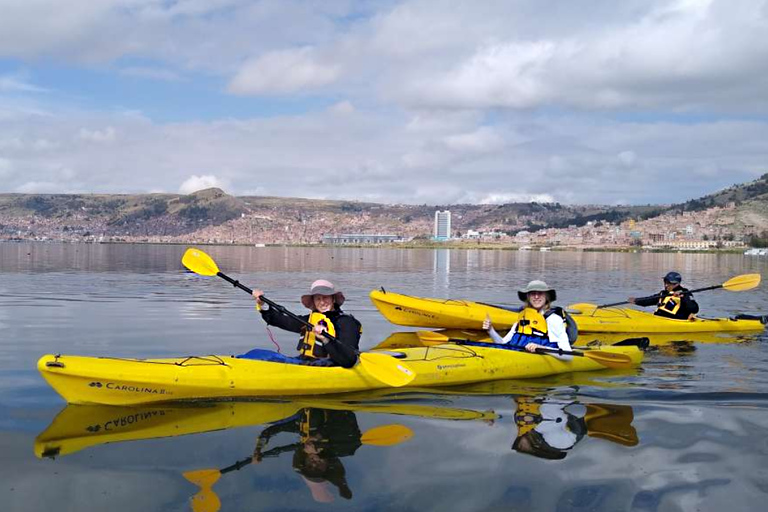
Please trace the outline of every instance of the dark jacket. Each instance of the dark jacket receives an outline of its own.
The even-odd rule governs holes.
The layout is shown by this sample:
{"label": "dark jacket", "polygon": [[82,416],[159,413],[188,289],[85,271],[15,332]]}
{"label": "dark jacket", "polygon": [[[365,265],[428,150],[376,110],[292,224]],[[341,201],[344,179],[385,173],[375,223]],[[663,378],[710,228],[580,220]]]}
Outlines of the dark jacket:
{"label": "dark jacket", "polygon": [[[338,308],[325,314],[335,326],[336,332],[336,341],[327,342],[324,346],[326,356],[337,365],[347,368],[351,368],[356,364],[361,334],[361,324],[351,315],[345,313]],[[267,324],[292,332],[304,334],[306,325],[273,308],[260,310],[262,317]],[[308,314],[299,317],[306,321],[310,318]]]}
{"label": "dark jacket", "polygon": [[352,492],[347,484],[345,469],[339,458],[352,456],[362,444],[361,433],[354,412],[307,408],[290,418],[265,428],[259,436],[257,443],[259,453],[266,446],[271,437],[284,432],[298,434],[313,441],[318,455],[313,458],[306,453],[303,441],[272,448],[259,454],[262,458],[276,457],[285,452],[294,451],[293,466],[296,471],[306,478],[313,481],[328,481],[338,488],[340,496],[346,499],[352,499]]}
{"label": "dark jacket", "polygon": [[[682,287],[678,285],[672,292],[665,290],[654,296],[635,299],[635,304],[643,307],[656,305],[657,309],[655,315],[669,318],[680,319],[688,319],[691,314],[696,314],[699,310],[699,306],[693,298],[692,294],[688,293],[688,289]],[[664,304],[665,299],[675,292],[680,292],[684,295],[678,299],[671,299],[674,301],[680,301],[680,306],[674,314],[660,307]]]}

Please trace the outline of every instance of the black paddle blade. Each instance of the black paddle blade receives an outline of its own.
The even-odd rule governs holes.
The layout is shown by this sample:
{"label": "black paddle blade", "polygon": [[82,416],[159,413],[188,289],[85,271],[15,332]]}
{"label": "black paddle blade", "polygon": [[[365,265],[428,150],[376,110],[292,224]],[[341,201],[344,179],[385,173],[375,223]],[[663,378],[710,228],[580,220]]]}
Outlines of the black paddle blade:
{"label": "black paddle blade", "polygon": [[647,337],[639,337],[635,338],[631,338],[625,339],[613,344],[613,346],[636,346],[642,350],[644,350],[648,348],[650,344],[650,339]]}

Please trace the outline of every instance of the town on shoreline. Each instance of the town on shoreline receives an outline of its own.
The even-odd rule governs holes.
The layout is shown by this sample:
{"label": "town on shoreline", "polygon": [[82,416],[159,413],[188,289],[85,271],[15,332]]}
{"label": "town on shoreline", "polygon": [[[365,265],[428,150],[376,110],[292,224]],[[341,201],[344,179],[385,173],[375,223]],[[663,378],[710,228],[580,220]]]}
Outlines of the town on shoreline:
{"label": "town on shoreline", "polygon": [[266,246],[326,246],[330,245],[422,248],[452,248],[522,250],[637,251],[712,251],[743,252],[748,248],[768,247],[768,174],[757,180],[679,205],[623,207],[522,203],[498,205],[397,205],[289,198],[231,196],[219,189],[207,189],[190,194],[88,195],[0,194],[0,241],[176,244]]}

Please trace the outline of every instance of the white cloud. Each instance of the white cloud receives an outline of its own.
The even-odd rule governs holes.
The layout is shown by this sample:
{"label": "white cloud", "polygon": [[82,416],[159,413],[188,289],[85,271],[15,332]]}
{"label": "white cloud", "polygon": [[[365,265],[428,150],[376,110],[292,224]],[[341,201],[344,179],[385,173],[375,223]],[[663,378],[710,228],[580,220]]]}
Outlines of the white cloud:
{"label": "white cloud", "polygon": [[58,149],[61,145],[59,142],[53,141],[43,138],[35,140],[32,144],[32,148],[37,151],[50,151]]}
{"label": "white cloud", "polygon": [[477,196],[476,194],[468,195],[466,200],[461,202],[485,204],[500,204],[522,202],[528,202],[551,203],[555,202],[555,198],[551,195],[547,194],[506,193],[494,193],[483,196]]}
{"label": "white cloud", "polygon": [[4,139],[0,138],[0,150],[17,150],[21,149],[25,146],[22,141],[19,137],[9,137]]}
{"label": "white cloud", "polygon": [[[594,0],[587,9],[575,2],[559,2],[556,10],[535,1],[488,0],[480,3],[415,0],[364,2],[246,1],[73,0],[60,17],[56,0],[0,1],[0,57],[20,69],[35,58],[35,72],[3,75],[0,91],[0,155],[14,165],[0,183],[4,191],[51,186],[56,191],[142,192],[225,185],[228,193],[290,196],[364,198],[376,201],[443,204],[457,201],[498,202],[536,198],[567,202],[669,202],[702,195],[731,183],[752,179],[767,171],[768,39],[768,8],[765,0],[724,1]],[[66,89],[71,77],[87,81],[95,73],[102,73],[106,83],[131,86],[124,98],[97,89],[99,79],[80,89]],[[60,177],[61,169],[75,170],[78,183],[71,184]],[[278,99],[241,97],[279,95]],[[58,82],[61,69],[69,78]],[[150,79],[136,82],[125,75]]]}
{"label": "white cloud", "polygon": [[0,178],[10,176],[13,170],[13,164],[11,160],[4,158],[0,157]]}
{"label": "white cloud", "polygon": [[[370,200],[397,203],[507,202],[517,200],[557,201],[563,203],[614,203],[617,197],[628,203],[669,202],[700,196],[735,182],[752,180],[766,171],[768,122],[752,121],[681,123],[629,123],[604,119],[584,124],[581,116],[526,115],[500,116],[492,126],[476,125],[484,120],[475,116],[422,116],[417,130],[411,117],[391,117],[390,113],[360,109],[352,115],[338,115],[325,109],[301,116],[274,116],[269,118],[168,124],[159,124],[140,116],[105,113],[68,112],[43,118],[32,114],[0,122],[0,155],[13,161],[13,173],[0,182],[5,191],[27,190],[129,193],[159,190],[188,192],[214,186],[236,195],[249,194]],[[110,126],[121,144],[99,144],[80,139],[64,144],[83,127]],[[643,157],[627,167],[618,155],[628,151]],[[62,168],[76,171],[77,183],[62,178]],[[50,141],[47,151],[35,150],[35,140]],[[106,128],[88,129],[92,132],[106,133]],[[662,180],[669,186],[657,187]]]}
{"label": "white cloud", "polygon": [[43,182],[31,181],[29,182],[25,182],[15,188],[15,192],[20,193],[34,194],[37,193],[53,193],[62,192],[60,185],[58,183],[50,182]]}
{"label": "white cloud", "polygon": [[637,156],[635,152],[631,151],[623,151],[617,155],[617,157],[621,164],[628,167],[632,167],[637,161]]}
{"label": "white cloud", "polygon": [[183,182],[179,188],[179,193],[184,194],[189,194],[201,190],[209,188],[224,188],[222,180],[212,175],[193,175]]}
{"label": "white cloud", "polygon": [[146,79],[166,81],[178,81],[182,78],[178,74],[170,70],[166,69],[142,67],[125,67],[120,70],[120,74],[122,75]]}
{"label": "white cloud", "polygon": [[97,143],[110,143],[114,141],[116,137],[116,130],[110,126],[102,130],[92,130],[84,128],[80,128],[78,135],[80,139]]}
{"label": "white cloud", "polygon": [[0,75],[0,93],[6,93],[10,92],[19,93],[38,93],[47,92],[47,90],[32,84],[23,77],[15,75]]}
{"label": "white cloud", "polygon": [[339,78],[341,70],[340,66],[336,64],[323,62],[311,47],[298,48],[271,52],[245,63],[239,70],[228,86],[228,90],[233,93],[242,95],[283,94],[315,89],[332,83]]}
{"label": "white cloud", "polygon": [[355,112],[355,108],[353,104],[349,101],[345,100],[334,104],[328,108],[329,112],[340,115],[347,115],[351,114]]}
{"label": "white cloud", "polygon": [[483,153],[495,151],[501,148],[504,144],[503,138],[492,129],[488,127],[481,127],[473,132],[447,136],[443,139],[446,147],[452,150],[460,152],[464,152]]}
{"label": "white cloud", "polygon": [[[404,75],[405,80],[395,85],[395,95],[412,105],[446,108],[510,108],[521,109],[552,105],[570,108],[609,109],[655,107],[694,110],[709,106],[765,109],[768,68],[758,63],[768,61],[768,20],[761,1],[740,2],[738,9],[726,1],[659,3],[648,2],[645,7],[638,6],[635,16],[596,26],[588,22],[580,32],[572,28],[549,33],[543,11],[536,13],[543,28],[538,31],[517,27],[513,16],[507,33],[497,32],[475,40],[470,56],[454,50],[453,57],[440,60],[442,69],[431,66],[419,67]],[[584,15],[570,13],[572,22]],[[427,24],[426,17],[410,24]]]}

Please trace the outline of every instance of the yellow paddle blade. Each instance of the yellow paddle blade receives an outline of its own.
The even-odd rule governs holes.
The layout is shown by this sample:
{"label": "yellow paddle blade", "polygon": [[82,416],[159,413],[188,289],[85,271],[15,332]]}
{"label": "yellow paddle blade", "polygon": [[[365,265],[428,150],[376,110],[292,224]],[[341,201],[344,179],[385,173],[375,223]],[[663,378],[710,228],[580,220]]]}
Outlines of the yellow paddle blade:
{"label": "yellow paddle blade", "polygon": [[449,337],[437,332],[431,331],[421,330],[423,331],[417,331],[417,335],[419,339],[423,344],[427,345],[447,343],[449,342]]}
{"label": "yellow paddle blade", "polygon": [[360,354],[360,363],[365,370],[376,379],[392,387],[401,387],[410,383],[415,377],[415,372],[407,365],[388,355],[366,352]]}
{"label": "yellow paddle blade", "polygon": [[217,494],[211,488],[204,488],[191,498],[191,507],[194,512],[218,512],[221,507],[221,503]]}
{"label": "yellow paddle blade", "polygon": [[723,283],[722,287],[727,290],[732,291],[743,291],[755,288],[760,284],[761,278],[761,274],[746,274],[737,276]]}
{"label": "yellow paddle blade", "polygon": [[218,266],[212,258],[200,249],[194,248],[188,248],[185,252],[182,258],[182,264],[191,271],[203,276],[216,276],[219,272]]}
{"label": "yellow paddle blade", "polygon": [[385,425],[372,428],[366,431],[361,438],[361,442],[366,445],[383,446],[392,446],[408,440],[412,438],[414,434],[412,430],[404,425],[395,424]]}
{"label": "yellow paddle blade", "polygon": [[626,446],[636,446],[639,442],[636,430],[632,425],[633,417],[634,419],[632,408],[624,405],[604,404],[586,404],[587,411],[584,417],[587,428],[587,436],[603,439]]}
{"label": "yellow paddle blade", "polygon": [[566,307],[566,310],[572,310],[582,312],[592,312],[599,307],[597,304],[587,303],[576,303],[570,305]]}
{"label": "yellow paddle blade", "polygon": [[626,354],[595,350],[590,350],[588,351],[581,352],[584,356],[597,362],[607,367],[614,368],[630,368],[632,365],[632,359]]}
{"label": "yellow paddle blade", "polygon": [[184,478],[201,488],[210,487],[217,482],[221,475],[220,469],[204,469],[200,470],[190,471],[183,473]]}

